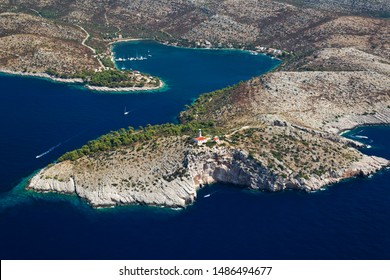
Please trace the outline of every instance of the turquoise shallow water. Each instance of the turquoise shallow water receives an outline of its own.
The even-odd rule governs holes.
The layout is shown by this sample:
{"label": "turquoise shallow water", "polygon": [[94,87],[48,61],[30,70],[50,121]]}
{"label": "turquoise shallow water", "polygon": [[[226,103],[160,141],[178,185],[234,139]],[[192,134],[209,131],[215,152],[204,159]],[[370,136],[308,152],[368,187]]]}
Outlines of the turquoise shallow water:
{"label": "turquoise shallow water", "polygon": [[[385,170],[370,178],[345,181],[321,192],[310,194],[292,191],[279,193],[250,192],[228,185],[219,184],[202,189],[195,204],[187,209],[179,211],[150,207],[133,206],[100,210],[91,209],[76,197],[53,194],[38,194],[25,191],[23,179],[55,159],[64,152],[77,147],[103,133],[123,127],[176,121],[177,113],[201,93],[232,84],[271,69],[278,62],[268,58],[235,51],[192,50],[168,47],[147,41],[136,43],[125,43],[117,45],[114,50],[118,58],[153,55],[146,60],[118,62],[118,66],[140,70],[162,77],[169,87],[167,91],[126,95],[94,93],[72,86],[36,79],[2,75],[0,81],[2,87],[0,95],[0,259],[385,259],[390,257],[390,206],[389,171]],[[347,135],[368,142],[373,147],[363,152],[389,157],[390,127],[367,127],[352,131]],[[57,147],[38,159],[35,157],[53,148]],[[122,113],[125,106],[131,113],[126,116]]]}

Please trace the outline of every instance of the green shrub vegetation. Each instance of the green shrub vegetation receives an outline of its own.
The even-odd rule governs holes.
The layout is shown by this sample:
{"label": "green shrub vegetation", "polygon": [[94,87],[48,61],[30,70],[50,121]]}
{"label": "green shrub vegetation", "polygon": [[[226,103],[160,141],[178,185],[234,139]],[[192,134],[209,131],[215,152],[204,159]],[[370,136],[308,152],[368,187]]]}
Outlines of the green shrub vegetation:
{"label": "green shrub vegetation", "polygon": [[209,101],[214,99],[214,101],[218,100],[217,102],[213,102],[213,104],[223,104],[228,101],[228,97],[232,91],[240,87],[244,82],[240,82],[234,85],[226,87],[222,89],[216,90],[212,92],[202,94],[196,99],[194,103],[189,106],[186,106],[186,110],[180,114],[180,118],[181,122],[190,122],[197,119],[196,116],[203,116],[207,117],[215,109],[213,106],[209,106]]}
{"label": "green shrub vegetation", "polygon": [[67,153],[60,157],[57,161],[75,160],[83,156],[92,155],[95,153],[106,151],[111,151],[121,147],[126,147],[134,146],[134,144],[143,142],[154,139],[157,137],[178,136],[188,135],[189,136],[195,136],[199,128],[202,129],[205,133],[209,133],[213,134],[217,133],[213,122],[203,122],[201,123],[195,122],[183,124],[171,124],[153,125],[148,125],[145,127],[141,127],[137,130],[131,127],[127,129],[123,128],[117,131],[113,131],[94,140],[90,141],[85,145],[78,149]]}
{"label": "green shrub vegetation", "polygon": [[[91,76],[89,81],[87,82],[91,85],[96,86],[101,86],[118,87],[122,85],[127,86],[129,82],[129,74],[131,74],[127,72],[123,72],[116,70],[108,70],[104,71],[98,72]],[[130,83],[133,85],[132,81]]]}
{"label": "green shrub vegetation", "polygon": [[115,68],[115,66],[113,62],[110,58],[110,57],[105,56],[100,59],[102,63],[105,67],[114,68]]}
{"label": "green shrub vegetation", "polygon": [[[121,71],[116,69],[112,69],[96,72],[90,69],[86,69],[72,74],[61,74],[54,70],[49,68],[44,72],[51,76],[61,78],[80,78],[86,83],[92,86],[109,87],[113,88],[120,87],[141,87],[145,86],[145,80],[141,79],[137,79],[134,75],[133,71]],[[152,86],[157,86],[160,84],[160,80],[157,77],[150,81]]]}

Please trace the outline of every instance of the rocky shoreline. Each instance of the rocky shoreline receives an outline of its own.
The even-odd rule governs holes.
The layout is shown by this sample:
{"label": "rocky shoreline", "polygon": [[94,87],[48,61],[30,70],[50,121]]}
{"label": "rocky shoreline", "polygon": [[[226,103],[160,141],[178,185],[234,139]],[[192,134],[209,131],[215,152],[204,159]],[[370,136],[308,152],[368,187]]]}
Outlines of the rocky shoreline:
{"label": "rocky shoreline", "polygon": [[20,76],[35,77],[49,79],[56,82],[78,84],[82,84],[84,83],[82,79],[78,78],[67,79],[54,77],[49,75],[46,73],[33,73],[29,72],[13,71],[5,69],[0,69],[0,73],[4,73],[7,74]]}
{"label": "rocky shoreline", "polygon": [[324,130],[325,130],[331,133],[335,133],[339,134],[345,131],[353,129],[359,126],[382,125],[390,125],[390,108],[383,108],[382,110],[374,112],[370,114],[357,115],[347,115],[340,118],[339,119],[324,126]]}
{"label": "rocky shoreline", "polygon": [[160,79],[160,85],[155,87],[120,87],[116,88],[104,87],[96,86],[86,85],[84,86],[90,90],[105,92],[131,92],[148,91],[152,91],[164,89],[165,85]]}
{"label": "rocky shoreline", "polygon": [[[390,161],[379,157],[360,154],[360,159],[351,163],[348,167],[339,168],[321,175],[312,174],[306,178],[298,178],[294,176],[283,177],[276,174],[259,161],[250,156],[248,152],[230,147],[217,146],[210,148],[205,146],[199,147],[184,142],[180,139],[174,139],[178,143],[174,153],[168,149],[155,154],[153,160],[142,159],[136,164],[130,160],[124,161],[138,154],[133,150],[127,149],[119,150],[109,156],[102,154],[96,156],[93,160],[82,158],[74,162],[65,161],[43,169],[30,180],[27,189],[42,192],[55,192],[67,194],[76,194],[94,208],[109,207],[135,204],[157,206],[173,208],[183,208],[193,203],[196,199],[197,191],[203,186],[219,182],[239,185],[249,189],[275,192],[290,189],[312,192],[345,179],[361,176],[368,176],[389,165]],[[98,166],[102,159],[106,160],[104,166]]]}
{"label": "rocky shoreline", "polygon": [[56,82],[63,83],[78,84],[82,85],[86,88],[93,91],[110,92],[128,92],[147,91],[151,91],[163,89],[165,85],[160,79],[160,85],[157,87],[132,87],[114,88],[106,87],[92,86],[85,83],[82,79],[78,78],[59,78],[51,76],[46,73],[33,73],[29,72],[13,71],[5,69],[0,69],[0,73],[19,76],[34,77],[48,79]]}

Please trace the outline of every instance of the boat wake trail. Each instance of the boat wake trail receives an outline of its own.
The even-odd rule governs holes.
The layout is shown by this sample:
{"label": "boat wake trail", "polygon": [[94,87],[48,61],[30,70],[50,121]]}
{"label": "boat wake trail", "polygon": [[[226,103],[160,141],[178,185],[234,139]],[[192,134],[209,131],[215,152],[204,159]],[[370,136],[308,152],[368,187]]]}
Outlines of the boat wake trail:
{"label": "boat wake trail", "polygon": [[207,194],[202,197],[207,198],[211,196],[217,192],[215,190],[214,192]]}
{"label": "boat wake trail", "polygon": [[369,139],[368,138],[367,136],[359,135],[355,135],[355,138],[365,139]]}
{"label": "boat wake trail", "polygon": [[62,145],[62,143],[61,143],[57,144],[58,145],[52,147],[48,150],[41,154],[36,156],[36,159],[38,159],[46,155],[51,152],[55,149]]}

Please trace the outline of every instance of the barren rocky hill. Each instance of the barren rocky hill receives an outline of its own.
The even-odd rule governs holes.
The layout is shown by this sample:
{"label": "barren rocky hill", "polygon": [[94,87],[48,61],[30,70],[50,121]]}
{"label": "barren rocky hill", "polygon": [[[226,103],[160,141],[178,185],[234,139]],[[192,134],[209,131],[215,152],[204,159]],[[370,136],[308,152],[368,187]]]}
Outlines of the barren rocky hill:
{"label": "barren rocky hill", "polygon": [[225,45],[266,44],[285,48],[292,44],[285,39],[311,35],[307,31],[344,15],[352,15],[356,14],[364,16],[387,15],[390,10],[390,4],[384,0],[369,1],[361,0],[346,0],[342,1],[326,0],[318,1],[302,0],[283,1],[267,0],[226,0],[222,1],[216,0],[135,0],[93,1],[89,0],[81,1],[60,1],[56,0],[46,1],[27,1],[23,0],[15,1],[0,0],[0,9],[4,10],[29,11],[33,9],[45,17],[58,19],[64,21],[86,25],[97,31],[100,36],[113,37],[118,31],[126,36],[158,37],[162,39],[183,39],[192,42],[202,39],[210,40],[216,47],[219,43]]}
{"label": "barren rocky hill", "polygon": [[[354,47],[360,50],[383,57],[389,57],[389,22],[385,19],[378,19],[371,17],[390,10],[388,1],[354,1],[350,0],[340,1],[326,0],[318,1],[232,0],[219,1],[213,0],[176,0],[172,1],[162,0],[139,0],[129,1],[125,0],[105,1],[60,1],[56,0],[46,1],[27,1],[23,0],[13,1],[0,0],[0,11],[29,13],[39,18],[26,22],[19,19],[18,25],[13,27],[5,26],[0,35],[8,32],[27,33],[31,32],[45,34],[45,27],[33,28],[43,18],[63,24],[67,23],[69,27],[75,27],[75,24],[84,26],[92,36],[88,43],[96,48],[104,51],[108,42],[121,37],[146,37],[189,46],[203,45],[206,41],[211,43],[207,47],[252,47],[257,45],[278,48],[292,52],[299,58],[312,54],[315,50],[326,48]],[[80,30],[68,30],[65,38],[73,38],[80,35]],[[52,27],[47,35],[58,38],[58,28]],[[293,69],[299,68],[299,64],[291,64]]]}
{"label": "barren rocky hill", "polygon": [[390,5],[389,1],[383,0],[280,0],[283,2],[309,7],[340,13],[340,12],[348,14],[354,13],[357,14],[366,14],[374,16],[389,17]]}
{"label": "barren rocky hill", "polygon": [[75,70],[87,68],[92,69],[99,67],[98,61],[93,56],[93,52],[81,44],[85,36],[84,32],[75,26],[55,22],[36,16],[19,13],[7,13],[0,13],[0,68],[13,71],[20,71],[43,72],[50,68],[62,73],[73,73]]}
{"label": "barren rocky hill", "polygon": [[373,71],[308,71],[302,72],[282,71],[274,72],[241,84],[233,89],[225,91],[218,91],[200,98],[192,107],[181,115],[182,121],[193,120],[200,121],[213,120],[221,126],[233,128],[270,119],[279,119],[312,129],[336,133],[355,126],[360,123],[351,122],[360,118],[362,123],[390,123],[390,91],[389,68],[388,64],[383,64],[387,69],[387,74],[378,73]]}

